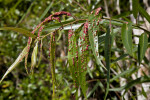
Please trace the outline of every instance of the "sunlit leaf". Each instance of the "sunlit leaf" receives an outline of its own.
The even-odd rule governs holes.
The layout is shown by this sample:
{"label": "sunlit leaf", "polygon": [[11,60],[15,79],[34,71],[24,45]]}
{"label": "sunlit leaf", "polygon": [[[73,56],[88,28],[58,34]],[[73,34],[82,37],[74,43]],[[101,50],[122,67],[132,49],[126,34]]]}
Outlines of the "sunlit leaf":
{"label": "sunlit leaf", "polygon": [[106,69],[102,63],[100,59],[99,53],[98,50],[98,33],[96,32],[98,32],[100,28],[99,29],[99,25],[96,24],[100,23],[98,19],[100,18],[96,18],[94,15],[90,15],[88,19],[89,23],[90,21],[89,32],[88,30],[89,34],[89,41],[91,46],[92,52],[96,60],[96,62],[97,64],[105,69]]}
{"label": "sunlit leaf", "polygon": [[8,69],[0,81],[0,84],[4,78],[18,65],[22,60],[28,52],[26,51],[28,51],[28,47],[26,46],[23,50],[15,61]]}
{"label": "sunlit leaf", "polygon": [[[86,49],[86,48],[88,44],[88,38],[86,37],[84,32],[83,31],[84,29],[82,24],[74,33],[73,30],[69,30],[68,37],[69,47],[68,54],[68,58],[70,70],[71,74],[73,78],[76,89],[77,92],[80,85],[80,87],[83,93],[85,98],[86,98],[86,92],[87,88],[86,79],[86,73],[88,60],[87,56],[88,58],[88,49]],[[76,91],[76,95],[78,94]]]}
{"label": "sunlit leaf", "polygon": [[36,64],[37,57],[38,47],[38,41],[37,41],[32,53],[31,60],[31,71]]}
{"label": "sunlit leaf", "polygon": [[[63,28],[63,30],[76,29],[78,29],[85,21],[86,20],[78,21],[78,24],[72,24],[74,25],[70,26],[70,23],[76,20],[68,20],[70,21],[66,21],[59,23],[51,24],[46,26],[43,30],[44,31],[51,31],[57,29],[61,27]],[[67,25],[64,27],[65,26],[62,27],[62,25]]]}

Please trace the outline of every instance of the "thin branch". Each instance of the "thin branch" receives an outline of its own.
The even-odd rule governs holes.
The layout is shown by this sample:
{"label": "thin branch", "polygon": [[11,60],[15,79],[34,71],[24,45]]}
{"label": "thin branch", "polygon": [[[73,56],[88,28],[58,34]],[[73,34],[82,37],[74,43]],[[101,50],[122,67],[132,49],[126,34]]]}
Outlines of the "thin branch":
{"label": "thin branch", "polygon": [[108,18],[109,17],[110,17],[108,10],[108,7],[107,2],[108,1],[104,0],[105,12]]}
{"label": "thin branch", "polygon": [[[131,25],[133,26],[142,30],[143,30],[148,34],[150,34],[150,31],[147,30],[135,24]],[[123,23],[127,23],[124,21],[111,18],[103,17],[103,19],[109,20],[112,19],[110,20],[120,22]]]}
{"label": "thin branch", "polygon": [[116,3],[116,8],[119,15],[121,11],[120,12],[119,0],[117,0]]}
{"label": "thin branch", "polygon": [[74,0],[71,0],[78,5],[83,11],[87,11],[81,4]]}
{"label": "thin branch", "polygon": [[87,80],[88,83],[96,81],[100,81],[105,80],[107,79],[93,79],[91,80]]}

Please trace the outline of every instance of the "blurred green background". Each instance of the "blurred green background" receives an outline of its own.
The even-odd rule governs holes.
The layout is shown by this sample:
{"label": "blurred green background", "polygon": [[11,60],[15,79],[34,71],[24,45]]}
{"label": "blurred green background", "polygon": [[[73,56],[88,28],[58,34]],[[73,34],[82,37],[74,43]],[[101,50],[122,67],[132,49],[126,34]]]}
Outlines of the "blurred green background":
{"label": "blurred green background", "polygon": [[[0,27],[18,27],[26,29],[31,31],[43,20],[51,14],[55,12],[64,11],[70,12],[74,16],[79,19],[83,18],[87,18],[89,13],[98,7],[102,7],[102,12],[103,16],[107,16],[105,12],[105,5],[104,0],[45,0],[0,0]],[[24,60],[8,75],[0,85],[0,100],[50,100],[52,95],[52,83],[50,70],[49,63],[49,50],[48,52],[49,44],[48,46],[49,40],[49,36],[43,40],[43,54],[41,62],[38,67],[34,69],[34,75],[27,75],[24,65]],[[61,31],[62,35],[59,42],[57,42],[58,48],[56,52],[57,59],[56,59],[57,87],[57,92],[56,94],[59,98],[59,100],[73,100],[74,98],[75,89],[72,83],[73,81],[66,63],[66,59],[64,58],[67,54],[67,30],[63,30],[65,31]],[[26,46],[28,38],[22,35],[15,32],[9,31],[0,31],[0,79],[9,67],[15,60],[24,47]],[[106,82],[106,72],[102,71],[95,63],[93,69],[89,69],[87,74],[88,86],[88,96],[89,100],[102,100],[105,94]],[[122,15],[118,16],[118,13],[116,7],[116,0],[106,0],[107,2],[110,17],[119,18],[125,19],[123,20],[130,21],[129,15],[131,14],[129,6],[129,0],[121,0],[120,5]],[[120,98],[120,92],[110,92],[108,96],[109,99],[116,100]],[[114,81],[110,84],[116,87],[119,87],[119,80]],[[46,29],[42,34],[50,33],[51,29],[57,27],[52,25],[48,31]],[[31,58],[31,54],[29,54],[28,65],[28,69],[30,66]],[[112,63],[112,68],[116,71],[118,66]],[[66,17],[62,17],[62,22],[69,19]],[[124,76],[127,80],[131,80],[129,75]],[[117,42],[118,47],[123,47],[120,42]],[[101,48],[99,51],[104,56],[104,52]],[[111,59],[115,59],[114,52]],[[137,64],[133,63],[132,62],[131,67]],[[121,41],[120,38],[115,38],[119,41]],[[122,54],[121,48],[119,53]],[[51,25],[51,23],[47,25],[47,27]],[[125,67],[122,71],[126,70]],[[115,74],[111,74],[112,77]],[[98,81],[93,79],[98,79]],[[135,92],[133,89],[133,94]],[[133,97],[134,99],[134,94]]]}

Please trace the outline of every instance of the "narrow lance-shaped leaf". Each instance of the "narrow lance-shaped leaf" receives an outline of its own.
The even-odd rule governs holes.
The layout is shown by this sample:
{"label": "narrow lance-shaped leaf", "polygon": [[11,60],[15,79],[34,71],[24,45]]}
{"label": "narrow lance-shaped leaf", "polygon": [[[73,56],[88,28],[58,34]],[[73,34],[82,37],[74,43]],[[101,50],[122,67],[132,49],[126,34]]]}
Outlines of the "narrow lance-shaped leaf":
{"label": "narrow lance-shaped leaf", "polygon": [[132,56],[133,52],[132,47],[132,24],[130,23],[126,24],[123,24],[121,32],[121,36],[123,44],[125,47],[128,53]]}
{"label": "narrow lance-shaped leaf", "polygon": [[98,87],[100,83],[101,82],[97,82],[93,88],[88,94],[87,97],[91,97],[89,96],[93,94],[94,91],[95,93],[95,91]]}
{"label": "narrow lance-shaped leaf", "polygon": [[111,40],[110,29],[111,28],[107,27],[107,31],[105,39],[105,57],[107,72],[107,86],[104,100],[106,100],[106,98],[108,94],[109,89],[109,85],[110,81],[109,83],[110,79],[110,61],[111,47]]}
{"label": "narrow lance-shaped leaf", "polygon": [[24,13],[22,17],[17,24],[17,25],[20,24],[29,13],[31,10],[33,6],[35,1],[33,1],[30,5],[26,12]]}
{"label": "narrow lance-shaped leaf", "polygon": [[114,63],[118,61],[123,59],[124,58],[128,56],[128,54],[124,54],[120,56],[120,57],[110,63]]}
{"label": "narrow lance-shaped leaf", "polygon": [[22,34],[29,37],[35,38],[36,36],[29,31],[21,28],[13,27],[4,27],[0,28],[0,30],[9,30],[21,33]]}
{"label": "narrow lance-shaped leaf", "polygon": [[132,4],[133,10],[132,9],[134,17],[137,18],[138,10],[140,9],[137,9],[139,4],[139,0],[132,0]]}
{"label": "narrow lance-shaped leaf", "polygon": [[89,44],[88,39],[88,28],[87,30],[88,26],[88,24],[87,21],[84,25],[84,29],[82,24],[75,32],[73,30],[69,30],[68,35],[68,41],[69,45],[68,52],[68,60],[71,74],[73,78],[76,89],[76,100],[78,97],[78,92],[77,92],[79,88],[80,86],[81,88],[81,89],[84,95],[85,99],[87,99],[86,92],[87,88],[86,83],[86,79],[85,75],[86,77],[87,64],[88,58],[87,60],[88,52],[88,48]]}
{"label": "narrow lance-shaped leaf", "polygon": [[38,41],[37,41],[32,53],[31,60],[31,71],[36,64],[37,55],[38,49]]}
{"label": "narrow lance-shaped leaf", "polygon": [[55,89],[56,83],[55,70],[55,53],[56,43],[55,38],[55,34],[53,34],[55,33],[51,34],[50,47],[50,60],[51,70],[53,85],[53,95],[52,96],[54,100],[55,97]]}
{"label": "narrow lance-shaped leaf", "polygon": [[15,61],[8,69],[0,81],[0,84],[4,78],[18,65],[22,60],[28,52],[28,47],[26,46],[23,50]]}
{"label": "narrow lance-shaped leaf", "polygon": [[124,71],[121,73],[117,75],[111,79],[110,78],[110,82],[112,82],[116,79],[119,78],[128,74],[131,74],[137,71],[139,69],[137,68],[133,68],[135,67],[132,68],[128,70]]}
{"label": "narrow lance-shaped leaf", "polygon": [[150,82],[150,77],[145,76],[138,78],[129,82],[127,82],[129,83],[119,88],[114,88],[108,90],[112,91],[120,91],[124,89],[128,90],[130,88],[138,84],[140,84],[146,82]]}
{"label": "narrow lance-shaped leaf", "polygon": [[[77,61],[79,57],[78,58],[78,53],[76,52],[78,52],[77,37],[75,35],[76,32],[73,32],[73,30],[69,30],[68,35],[68,47],[69,45],[68,52],[68,56],[69,68],[73,79],[76,90],[76,100],[78,97],[78,90],[80,82],[79,84],[79,81],[81,80],[79,80],[81,76],[79,76],[79,71],[78,73],[79,69],[79,66],[76,66],[81,64],[79,64],[80,63],[80,59],[78,62],[78,64],[77,64]],[[76,31],[78,31],[77,29]]]}
{"label": "narrow lance-shaped leaf", "polygon": [[97,16],[91,15],[90,15],[88,19],[88,20],[91,24],[89,26],[89,32],[88,30],[89,34],[89,40],[92,51],[94,56],[96,60],[96,62],[97,64],[105,69],[106,69],[102,63],[100,59],[99,53],[98,50],[98,33],[96,32],[98,32],[100,28],[99,29],[100,18],[95,17]]}
{"label": "narrow lance-shaped leaf", "polygon": [[141,15],[146,18],[149,23],[150,23],[150,15],[146,12],[147,11],[143,9],[139,3],[138,5],[138,9]]}
{"label": "narrow lance-shaped leaf", "polygon": [[73,66],[75,66],[76,52],[78,51],[78,47],[77,49],[76,46],[77,42],[76,44],[78,37],[79,39],[79,34],[83,27],[83,25],[81,25],[74,33],[73,30],[69,30],[68,33],[68,60],[70,68],[70,71],[72,75],[74,82],[76,80],[77,81],[75,77],[75,72],[78,70]]}
{"label": "narrow lance-shaped leaf", "polygon": [[142,85],[142,93],[145,98],[148,98],[147,95],[146,91],[144,89]]}
{"label": "narrow lance-shaped leaf", "polygon": [[138,50],[138,58],[140,64],[141,62],[144,57],[148,44],[148,39],[147,34],[143,33],[140,37],[139,39]]}
{"label": "narrow lance-shaped leaf", "polygon": [[69,30],[68,35],[68,56],[69,68],[73,79],[75,82],[75,72],[74,61],[74,57],[73,54],[74,56],[73,51],[74,47],[73,49],[74,41],[73,43],[74,35],[72,31],[73,30]]}
{"label": "narrow lance-shaped leaf", "polygon": [[89,24],[87,21],[84,25],[83,31],[80,32],[80,36],[79,37],[81,38],[77,39],[80,41],[78,41],[79,45],[80,45],[78,50],[79,54],[78,60],[79,64],[79,68],[80,78],[80,85],[85,98],[86,100],[87,98],[86,91],[87,89],[86,76],[87,69],[88,65],[87,67],[89,52],[89,43],[88,28]]}
{"label": "narrow lance-shaped leaf", "polygon": [[51,7],[52,7],[53,3],[53,0],[49,5],[44,11],[40,17],[38,22],[41,21],[42,17],[43,19],[44,17],[48,12]]}

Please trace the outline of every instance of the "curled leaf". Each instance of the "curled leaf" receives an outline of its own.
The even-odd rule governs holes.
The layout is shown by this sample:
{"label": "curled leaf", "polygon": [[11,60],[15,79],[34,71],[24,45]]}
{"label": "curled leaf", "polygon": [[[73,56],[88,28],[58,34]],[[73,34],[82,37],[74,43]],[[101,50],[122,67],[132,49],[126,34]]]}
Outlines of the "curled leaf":
{"label": "curled leaf", "polygon": [[9,68],[4,75],[0,81],[0,84],[6,76],[19,64],[28,52],[28,47],[26,46],[23,50],[15,61]]}
{"label": "curled leaf", "polygon": [[31,71],[36,64],[37,55],[38,49],[38,41],[37,41],[32,53],[31,60]]}

